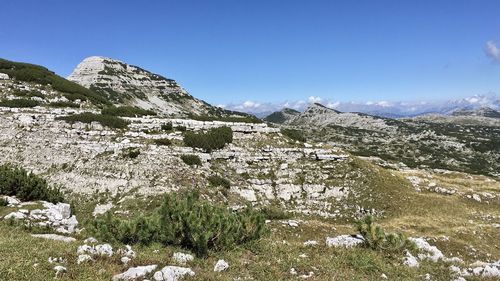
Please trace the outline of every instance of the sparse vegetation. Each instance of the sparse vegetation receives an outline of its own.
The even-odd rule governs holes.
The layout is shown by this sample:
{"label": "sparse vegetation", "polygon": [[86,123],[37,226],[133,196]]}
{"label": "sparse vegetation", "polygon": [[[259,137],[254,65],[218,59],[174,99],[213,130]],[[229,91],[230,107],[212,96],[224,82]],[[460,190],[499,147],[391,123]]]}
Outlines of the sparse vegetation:
{"label": "sparse vegetation", "polygon": [[0,198],[0,207],[3,207],[8,205],[8,201],[6,199],[2,198]]}
{"label": "sparse vegetation", "polygon": [[173,127],[172,122],[168,122],[161,125],[161,130],[164,131],[172,131],[173,129]]}
{"label": "sparse vegetation", "polygon": [[154,142],[156,145],[163,146],[168,146],[172,144],[172,141],[169,139],[163,138],[161,139],[155,139]]}
{"label": "sparse vegetation", "polygon": [[231,185],[230,186],[230,181],[218,175],[213,175],[209,177],[208,178],[209,184],[215,187],[221,186],[222,187],[226,189],[229,189]]}
{"label": "sparse vegetation", "polygon": [[198,155],[181,155],[180,157],[184,163],[190,166],[200,166],[202,165],[201,160]]}
{"label": "sparse vegetation", "polygon": [[140,108],[131,106],[121,106],[117,107],[113,106],[112,107],[108,107],[101,110],[101,113],[104,115],[118,116],[125,117],[139,117],[149,115],[156,115],[156,112],[153,111]]}
{"label": "sparse vegetation", "polygon": [[5,73],[11,77],[15,78],[17,80],[37,83],[43,85],[51,85],[53,89],[62,92],[65,97],[71,101],[78,100],[89,100],[96,105],[109,104],[109,102],[103,97],[88,89],[73,82],[67,80],[55,74],[54,72],[50,71],[44,67],[32,64],[15,62],[2,59],[0,59],[0,72]]}
{"label": "sparse vegetation", "polygon": [[396,233],[386,234],[380,225],[377,225],[374,220],[373,216],[369,215],[357,221],[356,225],[358,230],[363,237],[365,246],[374,250],[395,251],[400,252],[406,249],[415,249],[415,245],[410,241],[407,238],[404,234],[400,233]]}
{"label": "sparse vegetation", "polygon": [[86,113],[75,114],[56,118],[56,120],[63,120],[70,123],[80,122],[89,124],[93,122],[98,122],[102,125],[112,128],[122,129],[128,126],[129,122],[121,118],[115,116],[98,114],[91,113],[85,112]]}
{"label": "sparse vegetation", "polygon": [[134,148],[130,147],[131,148],[124,149],[123,154],[122,152],[123,157],[133,159],[137,158],[140,154],[140,150],[138,148]]}
{"label": "sparse vegetation", "polygon": [[57,102],[52,102],[47,105],[54,107],[59,107],[64,108],[62,107],[76,108],[80,108],[80,105],[72,102],[68,102],[61,101]]}
{"label": "sparse vegetation", "polygon": [[49,187],[46,180],[32,173],[29,173],[22,168],[7,164],[0,165],[0,194],[11,196],[15,196],[21,200],[26,201],[39,200],[43,200],[55,203],[63,201],[63,196],[59,189]]}
{"label": "sparse vegetation", "polygon": [[266,229],[263,215],[249,207],[240,212],[232,212],[225,207],[221,207],[200,199],[198,194],[192,192],[185,195],[178,195],[170,194],[166,195],[161,206],[154,214],[147,216],[142,215],[130,220],[116,218],[109,214],[104,218],[93,221],[92,226],[92,231],[98,239],[102,239],[106,241],[114,241],[129,244],[143,244],[148,245],[155,242],[165,245],[175,245],[184,247],[193,251],[198,257],[207,257],[209,250],[220,251],[231,249],[235,246],[260,238],[264,233]]}
{"label": "sparse vegetation", "polygon": [[29,99],[13,99],[11,100],[6,100],[0,101],[0,107],[20,108],[25,108],[34,107],[39,105],[41,104],[37,101]]}
{"label": "sparse vegetation", "polygon": [[239,113],[243,115],[233,116],[220,116],[198,115],[190,115],[189,118],[194,120],[203,121],[212,121],[231,122],[252,123],[262,123],[262,120],[261,120],[256,117],[252,115],[245,114]]}
{"label": "sparse vegetation", "polygon": [[305,142],[306,140],[305,136],[304,135],[301,131],[294,129],[281,129],[281,133],[286,136],[295,141]]}
{"label": "sparse vegetation", "polygon": [[213,128],[206,132],[199,132],[197,133],[193,132],[189,132],[185,133],[184,137],[184,141],[185,145],[190,147],[203,149],[205,151],[210,152],[214,150],[223,148],[227,143],[231,143],[233,139],[233,133],[230,127],[220,127],[218,128]]}

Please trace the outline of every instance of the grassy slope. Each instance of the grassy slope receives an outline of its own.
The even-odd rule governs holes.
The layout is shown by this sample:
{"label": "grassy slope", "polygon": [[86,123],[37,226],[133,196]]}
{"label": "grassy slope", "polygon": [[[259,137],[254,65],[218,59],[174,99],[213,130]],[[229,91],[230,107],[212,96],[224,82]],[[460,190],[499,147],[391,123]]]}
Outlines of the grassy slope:
{"label": "grassy slope", "polygon": [[[207,260],[196,259],[189,265],[196,273],[195,280],[233,280],[238,277],[251,277],[255,280],[286,280],[292,277],[289,273],[290,268],[295,268],[300,275],[312,271],[316,274],[314,280],[379,280],[383,272],[393,280],[415,280],[425,273],[431,273],[435,280],[450,280],[447,264],[424,262],[419,269],[412,269],[402,266],[400,256],[364,249],[331,249],[324,246],[326,236],[356,233],[350,222],[339,220],[335,221],[310,217],[303,220],[298,228],[292,228],[277,221],[271,222],[269,235],[258,242],[223,253],[212,253]],[[404,178],[407,174],[383,169],[361,160],[356,160],[352,165],[358,174],[356,189],[358,197],[347,199],[369,208],[384,209],[386,217],[379,222],[389,231],[401,231],[411,236],[425,236],[429,237],[450,236],[449,242],[437,239],[434,243],[448,256],[460,256],[468,263],[478,260],[498,259],[500,255],[500,233],[489,225],[500,222],[500,202],[479,203],[456,196],[448,196],[424,191],[417,194]],[[47,263],[48,257],[65,257],[68,271],[63,280],[105,280],[129,268],[120,264],[119,257],[100,260],[93,264],[76,265],[76,250],[86,236],[85,231],[78,237],[79,241],[70,244],[31,238],[28,231],[0,222],[0,271],[7,280],[50,280],[54,275],[52,268],[56,265]],[[132,260],[130,266],[156,264],[163,266],[176,264],[171,259],[172,254],[182,249],[157,245],[145,248],[133,247],[139,256]],[[443,186],[452,185],[463,191],[480,185],[483,190],[499,191],[500,187],[495,181],[486,185],[484,180],[460,175],[432,175],[434,181]],[[73,205],[80,222],[92,219],[90,214],[98,199],[74,197]],[[148,200],[130,197],[119,207],[138,212],[146,212],[158,204],[158,199]],[[218,258],[224,258],[232,266],[226,273],[213,273],[213,267]],[[311,239],[319,241],[319,245],[315,247],[304,247],[303,242]],[[107,198],[101,193],[101,203],[110,199],[116,203],[121,198]],[[11,209],[0,206],[0,214],[8,213]],[[467,245],[472,245],[478,252],[469,251]],[[306,254],[307,258],[299,258],[300,254]]]}

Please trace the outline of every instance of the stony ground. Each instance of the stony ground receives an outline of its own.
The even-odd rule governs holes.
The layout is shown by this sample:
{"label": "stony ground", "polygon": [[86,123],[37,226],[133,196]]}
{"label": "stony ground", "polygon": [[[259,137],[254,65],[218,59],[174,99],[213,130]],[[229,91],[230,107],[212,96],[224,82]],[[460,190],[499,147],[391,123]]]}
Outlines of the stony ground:
{"label": "stony ground", "polygon": [[[235,142],[222,150],[209,154],[183,147],[181,130],[162,132],[159,125],[168,121],[194,131],[222,124],[150,118],[133,118],[127,131],[114,131],[98,125],[68,124],[53,118],[69,113],[65,110],[2,110],[0,120],[0,162],[13,162],[47,178],[52,185],[61,186],[66,192],[67,202],[78,221],[77,231],[63,234],[53,227],[25,226],[26,219],[4,219],[0,221],[0,273],[5,280],[48,280],[56,277],[55,266],[63,266],[56,275],[62,280],[108,280],[132,267],[157,265],[155,272],[167,266],[182,266],[190,269],[196,274],[184,280],[384,280],[454,280],[461,276],[467,280],[478,280],[487,276],[500,257],[500,182],[491,177],[439,170],[402,168],[369,158],[358,158],[326,143],[297,143],[281,135],[276,129],[261,125],[229,124],[235,132]],[[280,209],[279,215],[268,220],[269,233],[259,241],[224,252],[211,252],[207,259],[196,258],[183,264],[172,257],[176,252],[190,253],[184,249],[154,245],[147,247],[133,246],[135,254],[125,266],[122,259],[126,254],[117,252],[125,245],[112,245],[113,256],[90,256],[94,260],[77,263],[79,257],[78,248],[85,244],[91,245],[85,226],[99,213],[110,212],[126,216],[149,212],[158,205],[162,194],[188,188],[198,189],[206,199],[237,209],[250,202],[258,208],[270,206]],[[327,246],[327,238],[356,233],[353,221],[366,214],[373,214],[387,231],[401,232],[411,237],[423,237],[443,253],[435,262],[430,258],[416,256],[419,267],[405,266],[405,255],[367,249],[358,246],[351,248]],[[62,224],[56,211],[42,211],[48,207],[39,202],[29,204],[0,207],[0,218],[15,212],[29,214],[50,213],[54,218],[39,218]],[[206,178],[216,173],[231,181],[231,189],[210,186]],[[184,154],[195,154],[205,161],[202,167],[189,167],[178,157]],[[70,242],[55,241],[31,236],[39,233],[64,235],[76,239]],[[214,266],[220,258],[229,263],[229,269],[214,273]],[[174,143],[170,146],[157,146],[153,140],[159,138],[169,138]],[[131,148],[141,151],[136,158],[129,158],[126,153]]]}

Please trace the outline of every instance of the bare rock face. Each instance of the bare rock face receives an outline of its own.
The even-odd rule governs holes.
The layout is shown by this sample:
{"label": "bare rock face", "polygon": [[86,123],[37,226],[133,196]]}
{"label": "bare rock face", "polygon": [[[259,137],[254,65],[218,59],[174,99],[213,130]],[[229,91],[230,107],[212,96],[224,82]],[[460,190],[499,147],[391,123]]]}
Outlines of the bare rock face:
{"label": "bare rock face", "polygon": [[93,56],[85,59],[76,67],[68,79],[105,96],[115,104],[127,104],[154,111],[165,115],[186,116],[190,114],[203,115],[210,115],[219,112],[224,112],[221,108],[214,107],[192,96],[173,80],[150,72],[136,66],[129,65],[120,61],[103,57]]}

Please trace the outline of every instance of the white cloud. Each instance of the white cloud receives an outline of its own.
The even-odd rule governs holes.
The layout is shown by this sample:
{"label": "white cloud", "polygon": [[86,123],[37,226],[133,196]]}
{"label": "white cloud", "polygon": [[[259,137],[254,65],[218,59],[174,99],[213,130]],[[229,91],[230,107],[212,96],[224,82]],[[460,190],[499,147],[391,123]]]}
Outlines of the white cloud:
{"label": "white cloud", "polygon": [[488,41],[486,44],[485,48],[485,52],[487,56],[493,60],[495,62],[499,62],[500,64],[500,50],[496,45],[496,43],[492,41]]}
{"label": "white cloud", "polygon": [[309,103],[320,103],[324,100],[320,97],[316,96],[310,96],[308,99]]}

